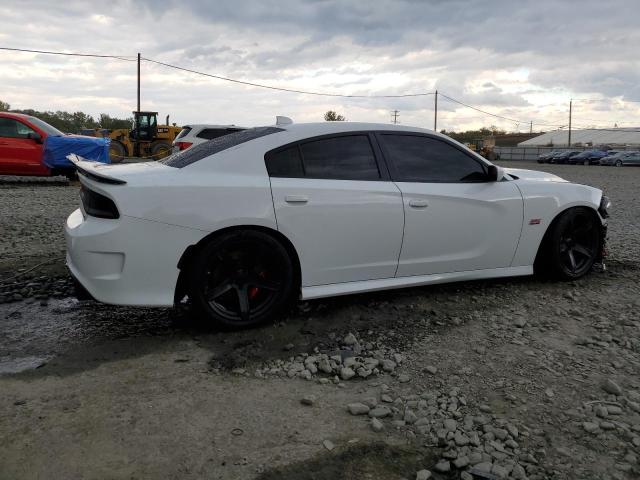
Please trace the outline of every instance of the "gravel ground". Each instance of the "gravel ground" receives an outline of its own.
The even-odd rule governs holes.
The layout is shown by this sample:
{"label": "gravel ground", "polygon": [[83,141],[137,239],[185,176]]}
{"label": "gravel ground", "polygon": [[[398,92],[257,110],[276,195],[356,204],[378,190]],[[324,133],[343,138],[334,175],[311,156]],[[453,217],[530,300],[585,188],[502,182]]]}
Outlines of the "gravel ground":
{"label": "gravel ground", "polygon": [[283,321],[254,330],[230,333],[216,332],[173,310],[127,309],[68,299],[70,284],[61,260],[64,252],[61,224],[77,204],[77,185],[0,183],[0,391],[0,478],[126,478],[399,479],[403,478],[630,479],[640,476],[640,362],[639,317],[640,226],[638,206],[640,169],[511,163],[504,165],[550,171],[571,180],[600,187],[614,200],[609,230],[609,270],[569,283],[546,282],[534,278],[464,283],[300,303]]}

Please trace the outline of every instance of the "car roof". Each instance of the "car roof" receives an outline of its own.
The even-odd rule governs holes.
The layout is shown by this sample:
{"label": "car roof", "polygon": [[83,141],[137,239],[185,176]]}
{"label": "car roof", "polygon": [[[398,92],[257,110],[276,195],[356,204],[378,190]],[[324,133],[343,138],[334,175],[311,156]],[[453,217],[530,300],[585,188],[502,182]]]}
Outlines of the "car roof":
{"label": "car roof", "polygon": [[427,133],[437,133],[430,130],[422,128],[402,125],[381,123],[355,122],[339,121],[328,121],[324,122],[302,123],[295,123],[284,125],[274,125],[277,127],[292,132],[299,133],[305,135],[317,135],[355,131],[381,130],[415,132],[415,131]]}
{"label": "car roof", "polygon": [[184,128],[189,128],[193,129],[200,128],[229,128],[242,129],[246,129],[247,127],[235,125],[231,124],[232,125],[207,124],[188,124],[181,127]]}
{"label": "car roof", "polygon": [[33,117],[31,115],[19,113],[9,112],[0,112],[0,116],[5,117],[16,117],[26,119]]}

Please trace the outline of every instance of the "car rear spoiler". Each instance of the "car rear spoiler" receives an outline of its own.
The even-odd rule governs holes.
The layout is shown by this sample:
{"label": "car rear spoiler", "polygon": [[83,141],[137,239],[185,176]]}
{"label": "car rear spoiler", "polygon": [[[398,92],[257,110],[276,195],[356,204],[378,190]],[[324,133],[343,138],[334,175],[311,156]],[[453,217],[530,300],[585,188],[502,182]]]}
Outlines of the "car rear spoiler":
{"label": "car rear spoiler", "polygon": [[105,164],[98,162],[88,160],[76,154],[69,154],[66,158],[74,164],[78,173],[99,183],[122,185],[127,183],[126,181],[116,178],[99,171],[97,167],[104,166]]}

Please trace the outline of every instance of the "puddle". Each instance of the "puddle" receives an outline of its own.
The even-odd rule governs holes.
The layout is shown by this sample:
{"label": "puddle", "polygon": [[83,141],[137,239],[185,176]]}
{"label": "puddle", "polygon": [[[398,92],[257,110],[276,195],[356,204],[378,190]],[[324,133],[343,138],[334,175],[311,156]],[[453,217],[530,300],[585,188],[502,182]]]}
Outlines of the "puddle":
{"label": "puddle", "polygon": [[[418,449],[407,446],[394,446],[381,444],[357,445],[338,452],[327,452],[306,461],[300,462],[269,470],[258,476],[258,480],[333,480],[337,479],[346,480],[397,480],[415,478],[416,472],[422,469],[431,469],[436,462],[437,458],[436,453],[429,450]],[[448,477],[433,475],[433,479],[444,479]]]}
{"label": "puddle", "polygon": [[0,358],[0,375],[18,373],[29,370],[34,370],[45,365],[50,358],[33,356],[26,356],[28,357],[12,358],[8,358],[6,357]]}

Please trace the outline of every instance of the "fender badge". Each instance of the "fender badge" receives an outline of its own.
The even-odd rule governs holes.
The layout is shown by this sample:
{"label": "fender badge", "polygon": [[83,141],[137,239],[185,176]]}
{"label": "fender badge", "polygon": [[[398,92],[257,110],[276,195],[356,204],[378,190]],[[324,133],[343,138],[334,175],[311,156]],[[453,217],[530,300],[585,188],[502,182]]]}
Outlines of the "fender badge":
{"label": "fender badge", "polygon": [[541,223],[541,219],[537,218],[536,218],[529,220],[529,225],[539,225]]}

